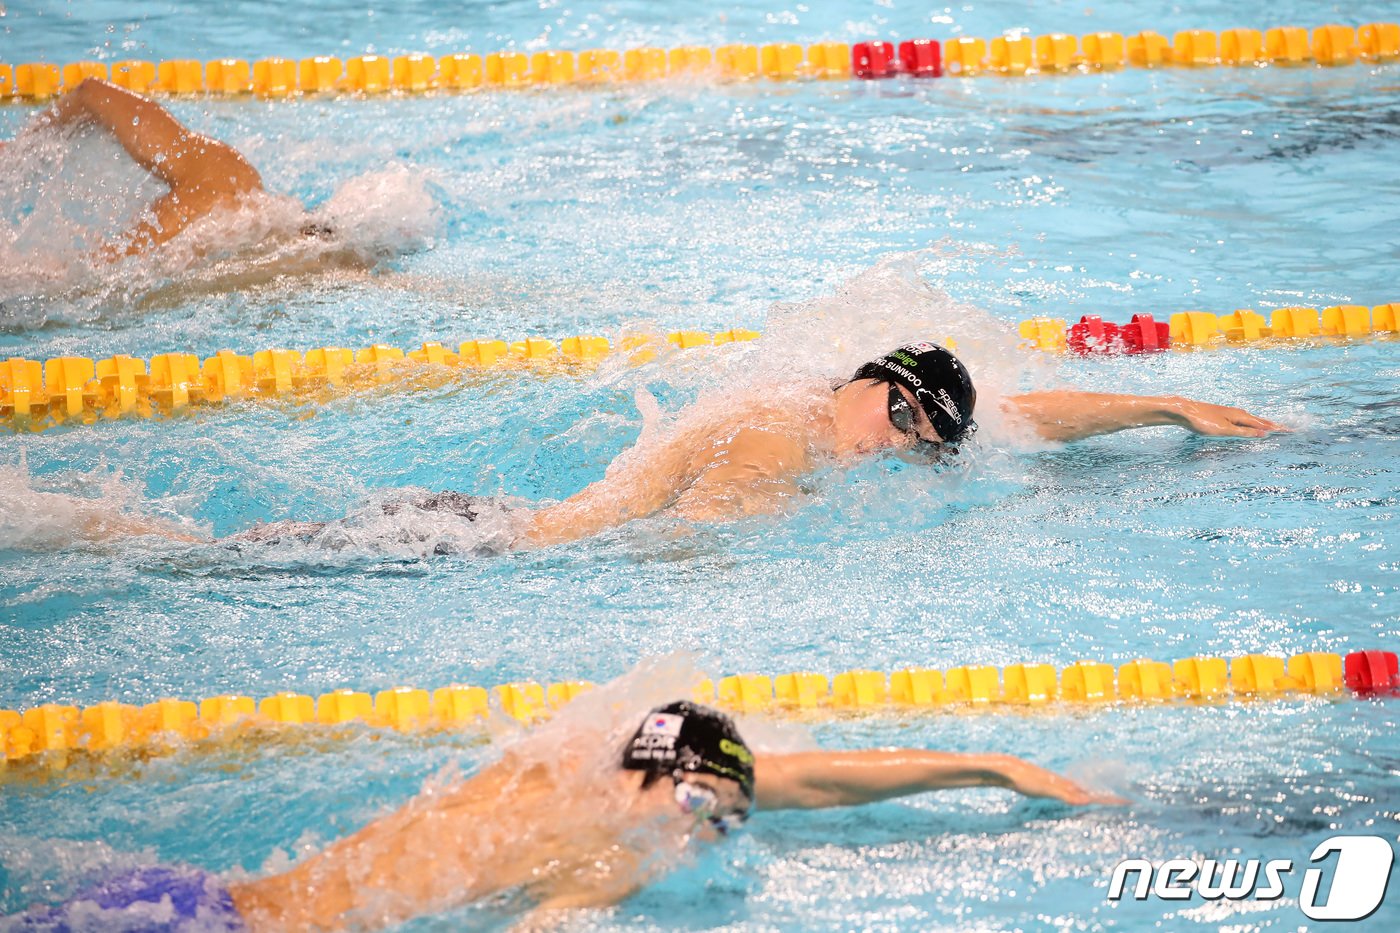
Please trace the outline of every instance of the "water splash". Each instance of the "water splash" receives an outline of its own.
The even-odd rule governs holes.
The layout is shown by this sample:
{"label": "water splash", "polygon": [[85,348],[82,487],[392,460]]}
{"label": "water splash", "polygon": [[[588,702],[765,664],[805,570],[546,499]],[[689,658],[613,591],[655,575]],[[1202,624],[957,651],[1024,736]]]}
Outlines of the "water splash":
{"label": "water splash", "polygon": [[23,450],[17,463],[0,464],[0,549],[40,551],[61,549],[88,542],[113,540],[124,543],[133,533],[151,532],[190,536],[198,535],[200,530],[196,522],[180,516],[191,504],[179,499],[144,500],[142,486],[102,463],[88,471],[66,471],[37,478],[30,473]]}
{"label": "water splash", "polygon": [[[906,464],[893,457],[875,457],[861,463],[834,465],[817,456],[818,469],[804,481],[807,489],[834,507],[823,511],[829,521],[899,522],[911,507],[926,513],[995,502],[1020,482],[1024,470],[1018,455],[1033,445],[1004,424],[997,400],[1010,390],[1054,381],[1054,365],[1018,350],[1012,330],[982,310],[954,300],[928,283],[931,276],[969,258],[946,244],[936,249],[893,255],[847,281],[835,294],[773,308],[762,340],[691,351],[663,351],[663,361],[639,369],[618,353],[591,378],[601,385],[631,388],[643,430],[632,449],[605,452],[616,459],[609,472],[643,464],[681,433],[731,421],[735,411],[751,407],[760,421],[774,412],[819,412],[834,380],[844,379],[861,363],[909,340],[953,338],[979,384],[978,420],[983,428],[967,453],[935,469]],[[271,537],[275,543],[220,545],[193,560],[316,567],[385,559],[414,560],[438,554],[491,554],[506,550],[521,531],[521,502],[483,504],[483,514],[474,523],[453,514],[412,509],[390,514],[384,504],[418,492],[408,487],[371,494],[341,519]],[[424,200],[385,225],[402,234],[409,219],[431,215],[427,180],[393,168],[349,187],[318,215],[324,218],[387,217],[416,190]],[[105,527],[93,514],[108,508],[98,502],[48,500],[49,506],[30,498],[20,512],[38,514],[48,507],[70,518],[10,533],[6,547],[51,547],[92,539],[91,526]],[[114,506],[127,522],[146,510],[128,490]],[[585,444],[596,431],[616,435],[615,424],[584,424],[575,442]],[[277,204],[267,212],[242,214],[253,239]],[[564,406],[567,394],[548,393],[540,402]],[[679,402],[668,412],[657,399],[657,392]],[[788,511],[802,511],[813,500],[805,496]],[[639,528],[637,533],[650,540],[656,531]]]}
{"label": "water splash", "polygon": [[366,173],[344,181],[312,217],[329,225],[349,248],[365,259],[389,258],[423,248],[440,232],[443,221],[440,206],[445,199],[433,172],[393,162],[380,171]]}
{"label": "water splash", "polygon": [[1025,354],[1012,327],[983,309],[957,300],[935,285],[952,267],[975,263],[987,251],[945,242],[929,249],[891,254],[842,283],[834,293],[799,302],[774,304],[768,313],[761,341],[671,355],[663,378],[670,384],[705,394],[733,392],[737,388],[760,385],[766,389],[848,378],[860,365],[902,344],[915,341],[954,342],[957,355],[968,365],[978,389],[977,419],[983,440],[989,434],[1001,442],[1022,444],[1027,439],[1005,422],[999,402],[1014,392],[1049,387],[1057,382],[1057,364],[1052,356]]}
{"label": "water splash", "polygon": [[[504,716],[488,722],[495,752],[465,782],[454,764],[427,779],[419,792],[400,809],[384,817],[374,833],[332,845],[324,857],[304,845],[301,865],[291,867],[281,852],[269,859],[263,870],[292,879],[292,892],[347,877],[358,879],[354,919],[377,925],[392,919],[480,902],[476,908],[509,914],[523,912],[559,893],[614,891],[620,895],[666,873],[693,856],[695,836],[668,810],[637,809],[637,779],[618,767],[626,743],[649,709],[693,695],[703,676],[691,654],[677,653],[641,661],[631,671],[570,701],[544,723],[528,728]],[[449,873],[443,852],[469,853],[473,868]],[[802,745],[807,733],[789,724],[780,742],[790,748]],[[398,846],[398,835],[410,829],[421,845]],[[413,898],[404,901],[403,879],[415,878]],[[394,851],[393,872],[384,875],[384,852]]]}
{"label": "water splash", "polygon": [[451,554],[492,555],[507,551],[521,532],[520,503],[501,498],[459,497],[470,500],[471,516],[425,504],[433,496],[426,490],[406,487],[376,492],[344,518],[326,522],[279,522],[259,526],[214,544],[220,548],[231,549],[242,556],[256,560],[321,562],[326,554],[339,554],[351,559],[412,559]]}
{"label": "water splash", "polygon": [[103,252],[144,219],[165,187],[134,165],[116,143],[97,131],[45,129],[23,132],[8,148],[0,169],[0,330],[27,331],[50,324],[101,322],[129,316],[145,308],[207,294],[229,294],[285,277],[370,268],[430,244],[441,225],[441,193],[430,174],[398,163],[348,179],[313,213],[291,196],[262,192],[197,220],[170,241],[144,254],[114,259]]}

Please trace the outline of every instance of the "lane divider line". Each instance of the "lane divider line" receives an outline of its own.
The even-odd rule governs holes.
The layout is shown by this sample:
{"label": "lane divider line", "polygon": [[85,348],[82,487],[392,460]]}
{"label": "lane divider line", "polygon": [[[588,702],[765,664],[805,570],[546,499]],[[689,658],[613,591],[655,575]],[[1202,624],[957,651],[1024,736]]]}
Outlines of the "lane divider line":
{"label": "lane divider line", "polygon": [[[1138,658],[1118,666],[1086,659],[1063,667],[1033,663],[997,667],[907,668],[889,673],[859,668],[828,676],[812,672],[733,675],[697,684],[693,698],[738,712],[789,715],[952,711],[996,707],[1051,709],[1059,705],[1159,702],[1226,702],[1300,694],[1359,697],[1400,694],[1400,665],[1394,652],[1370,649],[1345,655],[1310,651],[1285,658],[1258,653],[1231,658],[1190,656],[1170,663]],[[361,724],[370,728],[406,731],[461,729],[497,713],[526,723],[541,719],[594,686],[585,680],[550,683],[514,682],[487,688],[457,683],[430,691],[403,686],[371,694],[342,688],[317,696],[282,691],[259,699],[235,695],[210,696],[197,702],[168,697],[140,706],[110,700],[85,707],[49,703],[22,710],[0,710],[0,768],[29,758],[63,768],[68,753],[99,754],[116,751],[157,751],[184,742],[233,737],[255,729]]]}
{"label": "lane divider line", "polygon": [[527,367],[536,372],[576,370],[596,365],[612,354],[626,354],[632,366],[655,360],[669,345],[681,349],[748,341],[760,336],[756,331],[733,329],[718,332],[680,331],[661,337],[648,335],[623,338],[615,346],[604,337],[574,336],[557,343],[536,336],[513,342],[480,339],[461,342],[455,351],[435,341],[409,351],[381,344],[361,348],[323,347],[303,352],[270,348],[245,356],[226,349],[200,361],[194,353],[163,353],[145,359],[124,355],[99,360],[83,357],[63,357],[40,361],[17,357],[0,360],[0,423],[7,421],[17,430],[39,430],[59,424],[86,424],[123,417],[155,417],[171,415],[191,407],[218,405],[230,400],[296,395],[388,384],[421,374],[424,367],[437,367],[443,375],[458,369]]}
{"label": "lane divider line", "polygon": [[854,79],[996,75],[1010,77],[1162,67],[1346,65],[1357,62],[1376,63],[1400,59],[1400,23],[1370,23],[1355,27],[1330,23],[1312,28],[1285,26],[1267,29],[1183,30],[1169,38],[1156,32],[1028,35],[1015,30],[989,41],[972,37],[888,41],[749,44],[607,50],[470,53],[377,55],[247,59],[242,58],[141,60],[0,64],[0,99],[39,104],[91,77],[102,78],[142,94],[286,97],[340,93],[360,96],[644,81],[683,77],[729,80]]}
{"label": "lane divider line", "polygon": [[1290,307],[1275,309],[1268,319],[1252,309],[1239,309],[1223,316],[1198,310],[1172,314],[1167,322],[1158,322],[1149,313],[1134,314],[1127,324],[1113,324],[1095,315],[1083,315],[1078,323],[1069,326],[1063,318],[1038,317],[1020,322],[1019,333],[1026,347],[1053,352],[1068,351],[1080,354],[1137,354],[1173,349],[1188,349],[1257,343],[1261,341],[1330,338],[1357,338],[1400,334],[1400,302],[1369,307],[1362,305],[1341,305],[1324,308]]}
{"label": "lane divider line", "polygon": [[[166,417],[194,407],[216,406],[231,400],[305,395],[388,384],[421,375],[423,366],[439,367],[445,375],[458,368],[527,367],[531,372],[574,371],[596,365],[613,354],[626,354],[632,366],[654,361],[668,345],[683,350],[759,339],[759,332],[738,328],[713,333],[695,330],[675,331],[664,336],[632,336],[613,343],[600,336],[572,336],[557,342],[535,336],[512,342],[483,339],[462,341],[455,350],[433,341],[410,351],[380,343],[356,350],[331,346],[309,350],[267,349],[245,356],[226,349],[200,361],[195,354],[175,352],[144,358],[120,355],[100,360],[83,357],[62,357],[41,361],[20,357],[0,358],[0,422],[16,430],[36,431],[63,424],[88,424],[125,417]],[[1400,302],[1374,306],[1342,305],[1322,309],[1294,307],[1275,309],[1270,318],[1245,308],[1221,316],[1201,311],[1178,312],[1162,323],[1142,312],[1121,326],[1088,314],[1072,326],[1061,318],[1037,317],[1018,324],[1023,347],[1045,351],[1111,355],[1245,346],[1266,341],[1310,341],[1385,337],[1400,334]],[[956,351],[956,339],[942,338],[943,344]]]}

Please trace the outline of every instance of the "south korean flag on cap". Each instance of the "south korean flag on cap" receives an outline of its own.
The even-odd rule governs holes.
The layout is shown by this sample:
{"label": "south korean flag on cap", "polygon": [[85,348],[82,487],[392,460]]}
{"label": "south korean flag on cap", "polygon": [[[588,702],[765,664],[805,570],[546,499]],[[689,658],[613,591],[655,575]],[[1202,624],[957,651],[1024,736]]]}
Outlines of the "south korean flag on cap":
{"label": "south korean flag on cap", "polygon": [[683,716],[664,713],[653,713],[643,726],[640,735],[660,735],[678,738],[685,720]]}

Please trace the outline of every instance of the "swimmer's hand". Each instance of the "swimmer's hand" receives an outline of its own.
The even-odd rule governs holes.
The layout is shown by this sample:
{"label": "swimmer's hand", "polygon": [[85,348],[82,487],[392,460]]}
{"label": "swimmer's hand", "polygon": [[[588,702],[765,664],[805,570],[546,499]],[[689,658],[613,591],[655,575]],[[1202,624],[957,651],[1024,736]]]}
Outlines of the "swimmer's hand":
{"label": "swimmer's hand", "polygon": [[1211,404],[1182,397],[1167,397],[1163,399],[1169,415],[1183,427],[1196,433],[1211,436],[1261,437],[1273,432],[1285,432],[1292,429],[1278,423],[1259,417],[1239,408]]}
{"label": "swimmer's hand", "polygon": [[1066,777],[1008,755],[1002,772],[1006,787],[1028,797],[1055,799],[1070,805],[1081,806],[1098,804],[1109,805],[1124,805],[1130,802],[1126,799],[1109,793],[1092,791]]}

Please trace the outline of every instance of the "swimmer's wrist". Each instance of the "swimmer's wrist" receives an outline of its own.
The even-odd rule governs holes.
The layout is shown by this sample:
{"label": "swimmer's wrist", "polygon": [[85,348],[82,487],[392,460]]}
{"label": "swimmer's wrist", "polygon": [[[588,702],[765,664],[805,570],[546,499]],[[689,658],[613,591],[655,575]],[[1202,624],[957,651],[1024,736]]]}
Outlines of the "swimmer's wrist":
{"label": "swimmer's wrist", "polygon": [[998,754],[984,755],[987,776],[986,785],[1005,788],[1014,790],[1018,788],[1018,772],[1025,764],[1022,760],[1011,755]]}
{"label": "swimmer's wrist", "polygon": [[1163,396],[1150,399],[1156,404],[1159,419],[1156,424],[1163,425],[1188,427],[1190,422],[1186,414],[1186,406],[1191,403],[1189,399],[1179,396]]}
{"label": "swimmer's wrist", "polygon": [[1177,396],[1131,396],[1129,402],[1129,413],[1124,420],[1127,427],[1145,427],[1183,425],[1186,420],[1183,415],[1183,404],[1187,400]]}

